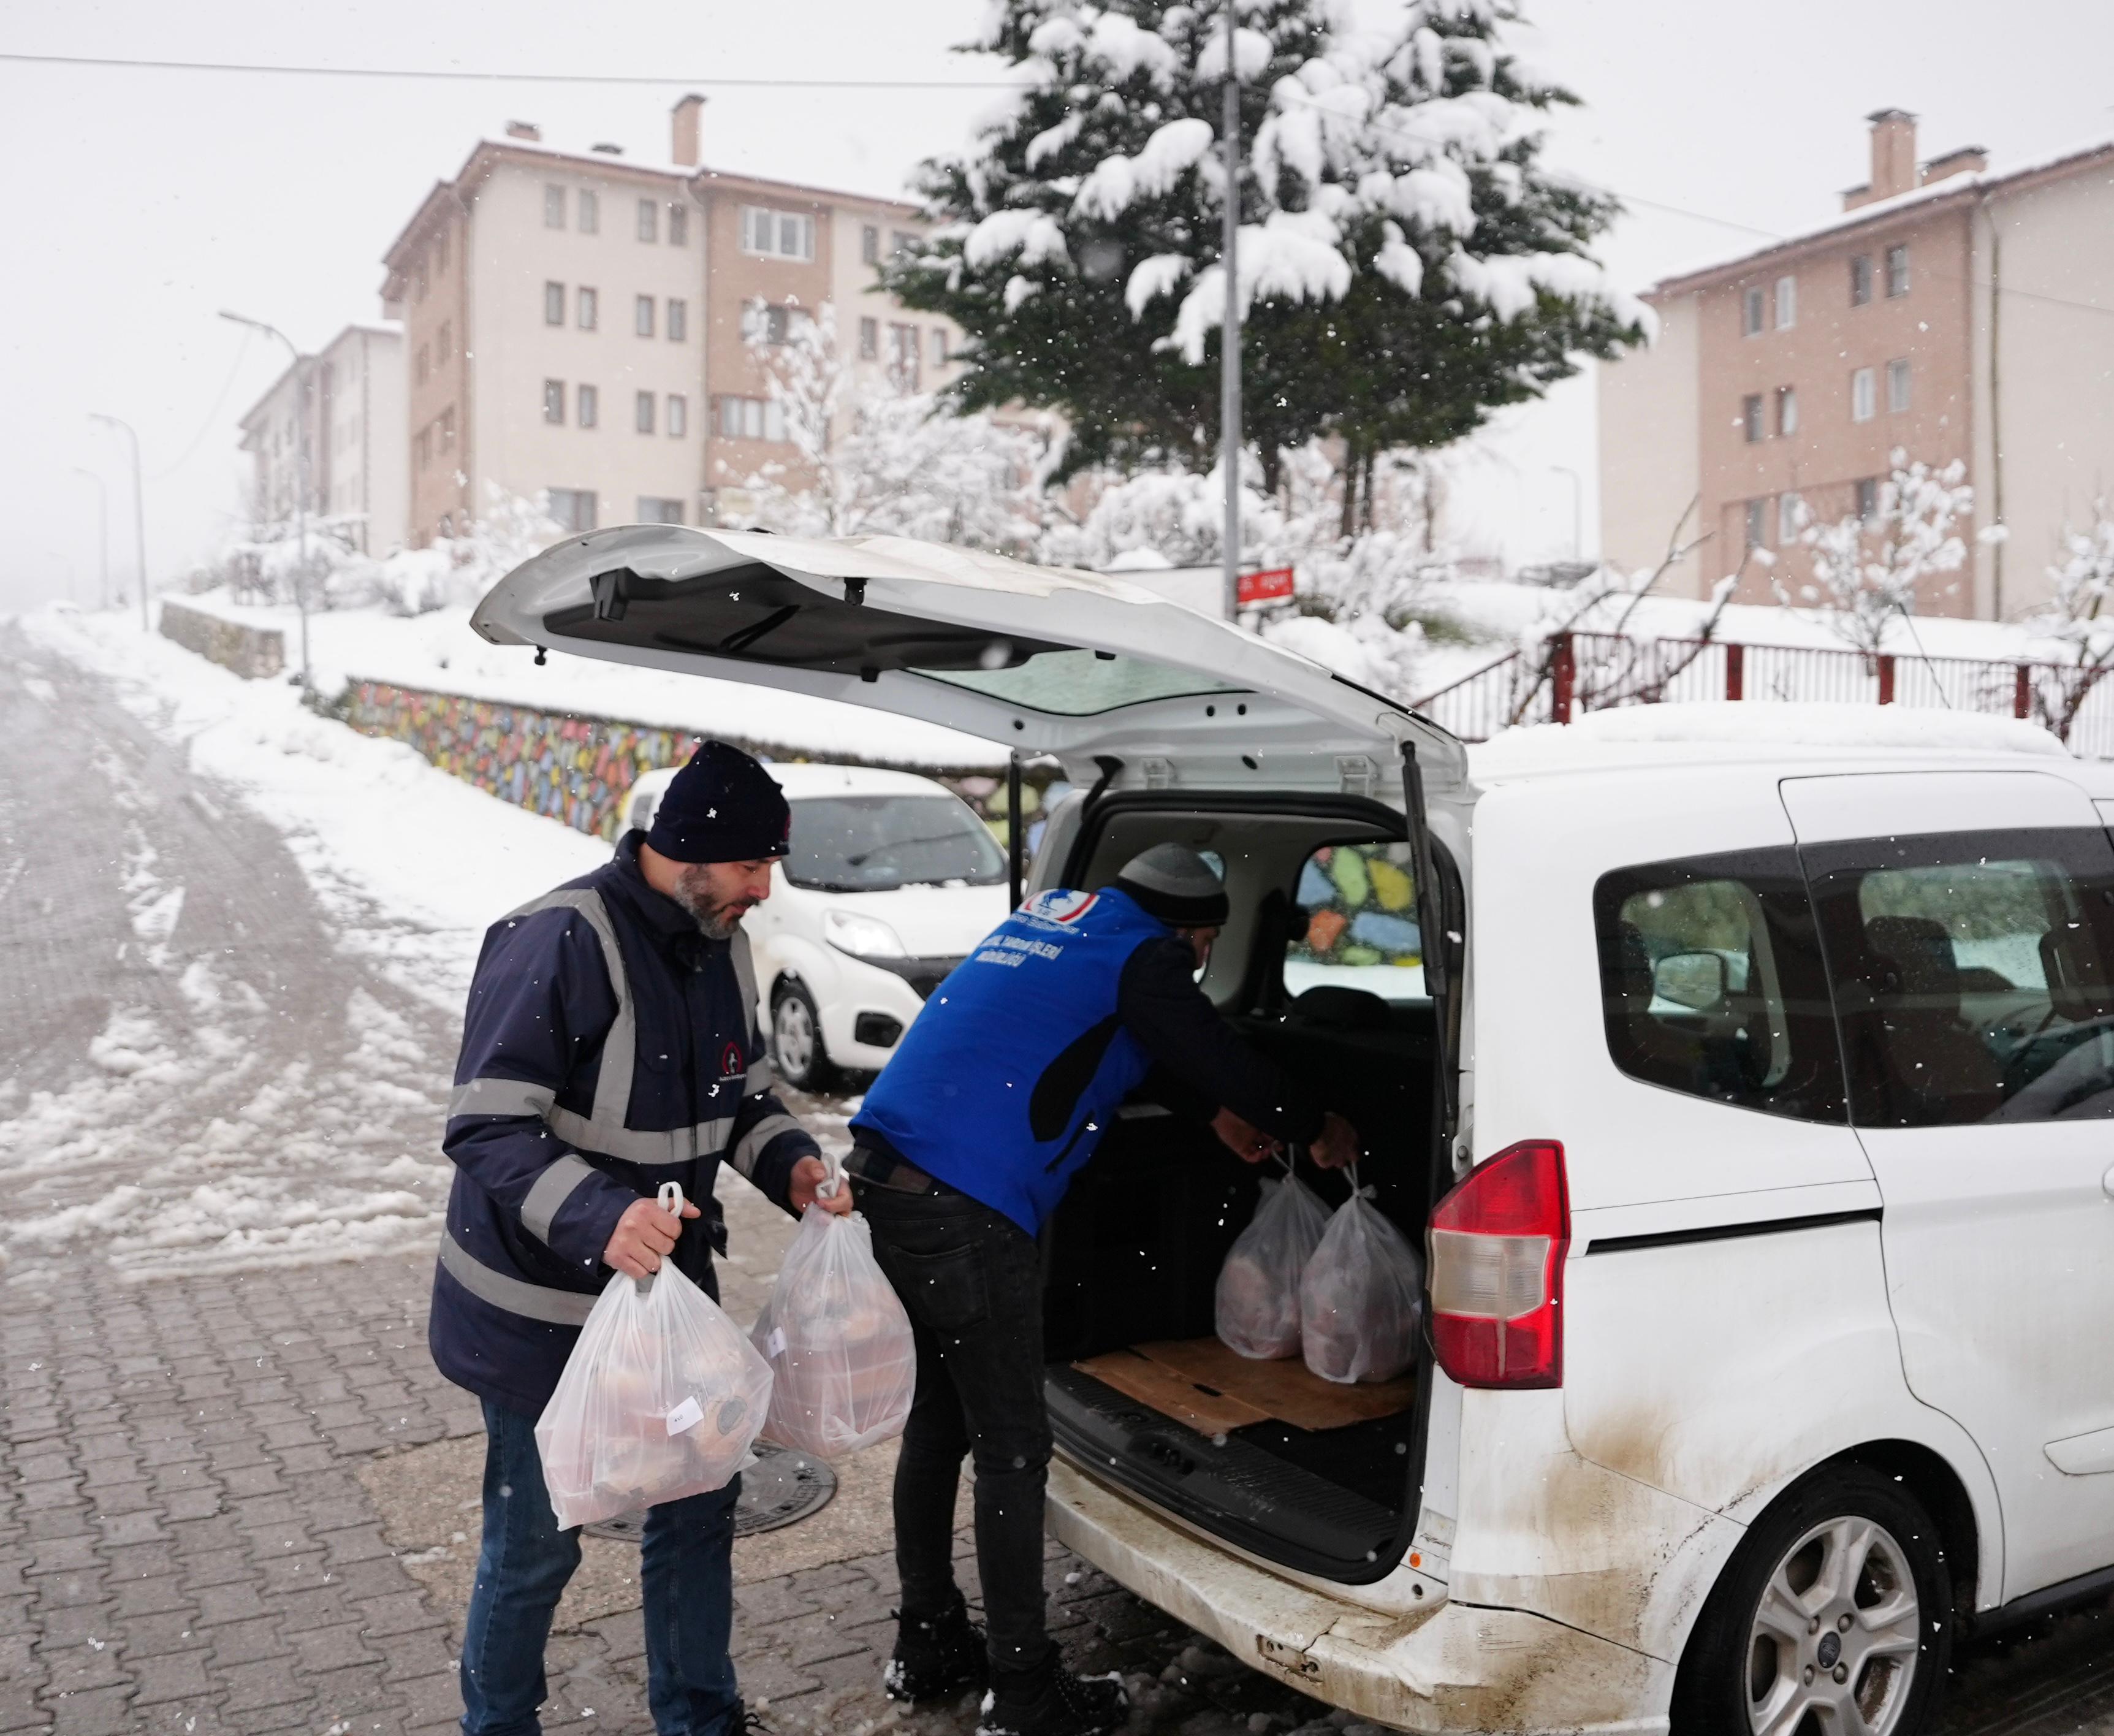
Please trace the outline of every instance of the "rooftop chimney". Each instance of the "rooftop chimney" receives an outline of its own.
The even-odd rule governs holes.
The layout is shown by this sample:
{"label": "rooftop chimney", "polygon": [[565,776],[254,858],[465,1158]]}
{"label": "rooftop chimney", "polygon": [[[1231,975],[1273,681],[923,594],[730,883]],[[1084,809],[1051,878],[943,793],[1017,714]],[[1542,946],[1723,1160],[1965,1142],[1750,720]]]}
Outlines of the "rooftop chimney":
{"label": "rooftop chimney", "polygon": [[1929,160],[1922,166],[1921,183],[1927,185],[1964,173],[1982,173],[1988,169],[1988,154],[1985,148],[1977,144],[1959,148]]}
{"label": "rooftop chimney", "polygon": [[702,95],[693,92],[681,98],[672,109],[672,160],[676,165],[694,167],[700,163],[700,119],[707,98]]}
{"label": "rooftop chimney", "polygon": [[1874,112],[1866,117],[1870,123],[1871,175],[1868,184],[1846,190],[1842,197],[1846,211],[1912,190],[1918,184],[1916,158],[1916,117],[1904,110],[1889,108]]}
{"label": "rooftop chimney", "polygon": [[510,121],[506,123],[506,131],[507,136],[533,142],[540,142],[542,136],[539,126],[534,123],[520,121]]}

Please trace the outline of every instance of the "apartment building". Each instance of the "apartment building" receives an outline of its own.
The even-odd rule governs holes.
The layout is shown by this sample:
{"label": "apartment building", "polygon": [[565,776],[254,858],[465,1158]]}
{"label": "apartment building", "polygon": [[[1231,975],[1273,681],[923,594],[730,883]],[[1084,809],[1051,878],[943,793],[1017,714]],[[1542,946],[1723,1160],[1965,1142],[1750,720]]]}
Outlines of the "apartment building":
{"label": "apartment building", "polygon": [[355,549],[381,557],[403,546],[406,538],[408,485],[403,332],[396,323],[354,323],[316,354],[289,366],[241,419],[241,449],[252,454],[255,467],[252,511],[258,529],[291,523],[295,515],[303,439],[307,446],[309,514]]}
{"label": "apartment building", "polygon": [[881,251],[917,228],[914,207],[774,181],[723,174],[699,164],[702,97],[688,96],[675,107],[668,162],[635,161],[607,144],[577,153],[545,144],[534,125],[511,123],[504,139],[479,140],[455,176],[435,186],[385,256],[384,305],[403,319],[410,378],[407,415],[412,540],[456,533],[497,493],[544,498],[567,529],[628,522],[743,522],[752,502],[744,484],[766,470],[798,473],[798,462],[748,338],[780,342],[828,306],[854,367],[913,386],[938,384],[959,341],[946,323],[909,317],[873,286]]}
{"label": "apartment building", "polygon": [[[1967,566],[1926,580],[1918,605],[1927,613],[2014,618],[2041,602],[2065,526],[2089,524],[2097,494],[2114,486],[2114,140],[1993,172],[1979,146],[1918,161],[1915,117],[1892,108],[1870,115],[1870,176],[1844,194],[1842,215],[1809,232],[1660,283],[1645,295],[1662,320],[1656,343],[1600,370],[1599,420],[1603,554],[1626,570],[1656,566],[1688,511],[1683,540],[1704,540],[1662,584],[1700,596],[1726,574],[1740,572],[1739,601],[1770,602],[1777,580],[1795,593],[1807,568],[1795,535],[1801,505],[1816,520],[1877,516],[1895,449],[1938,467],[1959,460],[1976,493]],[[2003,539],[1972,540],[1977,526],[2004,525]]]}

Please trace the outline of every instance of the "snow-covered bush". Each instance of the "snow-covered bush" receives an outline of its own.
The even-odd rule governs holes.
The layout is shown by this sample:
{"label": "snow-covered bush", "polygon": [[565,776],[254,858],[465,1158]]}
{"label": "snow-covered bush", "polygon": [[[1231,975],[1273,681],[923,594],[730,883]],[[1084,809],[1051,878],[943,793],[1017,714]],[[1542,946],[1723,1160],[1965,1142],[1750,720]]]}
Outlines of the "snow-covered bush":
{"label": "snow-covered bush", "polygon": [[1974,492],[1958,460],[1937,469],[1897,447],[1891,455],[1892,475],[1880,488],[1877,515],[1868,523],[1853,515],[1830,523],[1817,522],[1801,502],[1798,540],[1810,561],[1811,579],[1792,595],[1781,578],[1773,581],[1779,602],[1805,604],[1838,637],[1870,656],[1886,648],[1891,624],[1917,612],[1919,587],[1925,579],[1959,570],[1965,561],[1966,544],[1956,527],[1973,509]]}
{"label": "snow-covered bush", "polygon": [[2039,720],[2066,741],[2076,717],[2093,689],[2114,671],[2114,504],[2102,497],[2093,502],[2093,523],[2082,533],[2066,527],[2061,540],[2061,558],[2048,569],[2052,588],[2049,600],[2029,621],[2042,635],[2061,644],[2071,667],[2052,680],[2037,682],[2034,703]]}

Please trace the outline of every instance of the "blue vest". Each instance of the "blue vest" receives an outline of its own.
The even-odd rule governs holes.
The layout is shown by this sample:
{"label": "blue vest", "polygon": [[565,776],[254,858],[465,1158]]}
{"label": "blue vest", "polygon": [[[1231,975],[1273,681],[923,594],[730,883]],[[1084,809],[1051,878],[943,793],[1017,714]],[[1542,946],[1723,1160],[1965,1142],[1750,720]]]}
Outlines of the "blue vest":
{"label": "blue vest", "polygon": [[853,1132],[871,1131],[900,1157],[1034,1233],[1091,1154],[1122,1100],[1145,1075],[1149,1059],[1118,1018],[1118,992],[1123,969],[1139,946],[1173,932],[1119,891],[1088,894],[1055,889],[1037,895],[999,926],[935,992],[852,1121]]}

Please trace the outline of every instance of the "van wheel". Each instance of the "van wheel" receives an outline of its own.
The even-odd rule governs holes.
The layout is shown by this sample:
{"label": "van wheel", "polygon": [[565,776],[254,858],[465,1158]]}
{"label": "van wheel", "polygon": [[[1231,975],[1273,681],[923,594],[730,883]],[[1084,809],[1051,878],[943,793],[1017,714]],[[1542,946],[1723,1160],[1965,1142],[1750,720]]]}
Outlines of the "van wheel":
{"label": "van wheel", "polygon": [[828,1060],[816,1004],[803,983],[790,978],[782,981],[773,997],[771,1049],[777,1071],[786,1084],[810,1092],[825,1090],[835,1082],[835,1070]]}
{"label": "van wheel", "polygon": [[1677,1671],[1671,1726],[1676,1736],[1750,1731],[1754,1736],[1814,1736],[1851,1730],[1873,1736],[1920,1736],[1931,1729],[1948,1664],[1954,1627],[1952,1590],[1938,1530],[1924,1508],[1901,1485],[1862,1466],[1847,1465],[1822,1471],[1781,1499],[1749,1532],[1708,1599]]}

